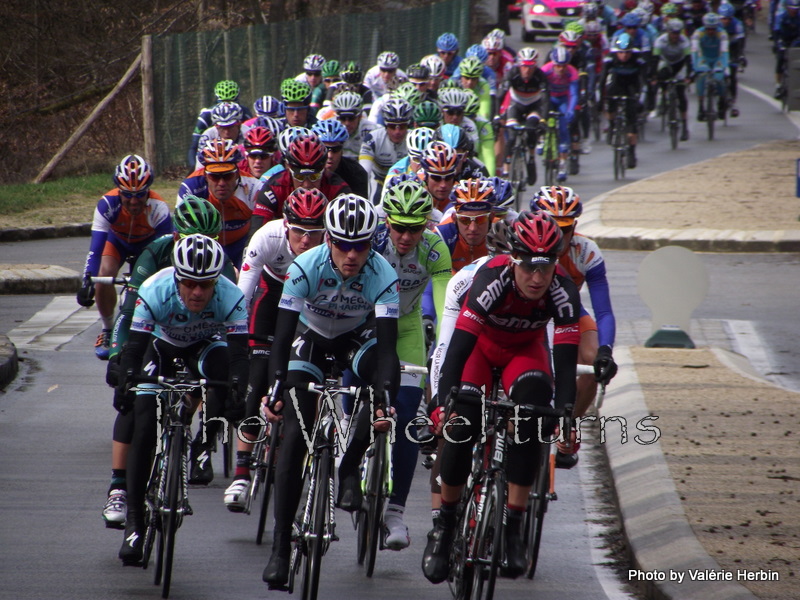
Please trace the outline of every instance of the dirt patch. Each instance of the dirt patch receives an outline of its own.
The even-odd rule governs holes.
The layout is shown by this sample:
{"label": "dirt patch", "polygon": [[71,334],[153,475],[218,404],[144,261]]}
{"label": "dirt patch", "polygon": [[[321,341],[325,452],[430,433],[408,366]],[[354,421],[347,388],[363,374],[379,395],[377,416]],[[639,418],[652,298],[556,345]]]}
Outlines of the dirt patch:
{"label": "dirt patch", "polygon": [[661,445],[688,520],[696,536],[711,557],[736,577],[737,570],[777,572],[779,581],[741,582],[762,600],[795,599],[800,585],[800,425],[800,395],[738,375],[721,364],[714,354],[707,350],[683,350],[630,348],[648,409],[660,418],[657,423],[662,432]]}
{"label": "dirt patch", "polygon": [[728,154],[661,174],[629,185],[609,195],[603,203],[601,211],[602,224],[606,226],[680,229],[702,227],[706,229],[733,230],[800,230],[800,200],[796,195],[796,162],[800,157],[800,141],[777,141],[759,145],[747,150]]}

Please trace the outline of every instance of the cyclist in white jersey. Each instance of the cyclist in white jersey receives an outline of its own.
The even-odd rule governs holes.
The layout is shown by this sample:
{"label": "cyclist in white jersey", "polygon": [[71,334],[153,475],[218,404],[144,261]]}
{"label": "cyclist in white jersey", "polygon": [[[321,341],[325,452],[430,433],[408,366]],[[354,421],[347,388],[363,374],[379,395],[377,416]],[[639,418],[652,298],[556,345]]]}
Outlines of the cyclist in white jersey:
{"label": "cyclist in white jersey", "polygon": [[389,169],[399,160],[408,154],[405,137],[408,130],[413,108],[407,101],[397,98],[392,98],[384,105],[383,114],[385,123],[385,127],[377,127],[366,135],[359,156],[359,162],[367,172],[370,178],[370,197],[374,204],[379,204],[381,195],[383,183]]}

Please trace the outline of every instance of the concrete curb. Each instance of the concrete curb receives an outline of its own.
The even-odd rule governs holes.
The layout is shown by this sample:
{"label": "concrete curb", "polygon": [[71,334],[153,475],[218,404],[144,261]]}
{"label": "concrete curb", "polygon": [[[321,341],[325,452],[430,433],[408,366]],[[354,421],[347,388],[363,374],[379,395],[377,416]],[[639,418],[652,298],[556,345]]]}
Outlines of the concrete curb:
{"label": "concrete curb", "polygon": [[82,223],[80,224],[70,224],[58,226],[31,227],[19,228],[10,228],[0,229],[0,242],[26,241],[30,240],[47,239],[66,237],[91,236],[91,223]]}
{"label": "concrete curb", "polygon": [[75,271],[58,265],[0,265],[0,294],[37,294],[76,293],[81,283],[81,275]]}
{"label": "concrete curb", "polygon": [[18,357],[16,348],[7,336],[0,334],[0,390],[4,390],[14,379],[18,371]]}
{"label": "concrete curb", "polygon": [[[718,581],[692,581],[688,575],[689,570],[720,571],[720,566],[705,550],[695,536],[685,516],[659,442],[652,443],[654,431],[641,434],[637,431],[626,443],[620,443],[610,435],[603,447],[608,459],[623,526],[634,567],[657,577],[664,576],[664,581],[631,579],[631,584],[640,588],[648,598],[663,600],[758,600],[749,590],[736,582]],[[629,429],[650,415],[639,386],[633,361],[627,347],[616,347],[614,355],[620,367],[611,392],[606,399],[600,414],[609,417],[621,417],[625,419]],[[685,575],[683,582],[669,581],[672,572]],[[659,422],[649,419],[642,426],[656,427]],[[611,421],[607,426],[610,432],[615,423]]]}

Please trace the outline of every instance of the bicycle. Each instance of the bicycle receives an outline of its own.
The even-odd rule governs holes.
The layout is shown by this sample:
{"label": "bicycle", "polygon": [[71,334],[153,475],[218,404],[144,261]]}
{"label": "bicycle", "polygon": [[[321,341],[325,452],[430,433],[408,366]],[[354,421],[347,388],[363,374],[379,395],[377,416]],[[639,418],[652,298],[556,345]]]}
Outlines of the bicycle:
{"label": "bicycle", "polygon": [[[514,403],[504,399],[500,387],[501,369],[494,368],[490,397],[485,400],[486,422],[486,442],[477,446],[473,461],[473,470],[464,489],[464,496],[458,510],[458,519],[451,557],[451,570],[448,580],[454,597],[458,600],[493,599],[498,570],[507,565],[505,553],[505,531],[508,485],[505,468],[509,424],[514,422],[517,417],[551,417],[562,418],[572,412],[572,406],[567,406],[563,409]],[[562,429],[567,437],[570,433],[571,419],[562,419]]]}
{"label": "bicycle", "polygon": [[530,156],[530,152],[527,146],[527,134],[533,129],[523,125],[508,125],[502,124],[498,127],[511,129],[516,132],[516,136],[509,152],[508,180],[511,181],[515,196],[519,198],[528,185],[528,180],[527,167]]}
{"label": "bicycle", "polygon": [[558,120],[561,114],[558,110],[550,110],[546,120],[543,135],[542,157],[545,174],[545,185],[552,186],[558,184],[559,152],[558,143]]}
{"label": "bicycle", "polygon": [[662,131],[668,128],[669,132],[671,147],[673,150],[677,149],[680,135],[680,113],[678,105],[677,85],[683,81],[672,78],[663,82],[662,102],[661,106],[662,126]]}
{"label": "bicycle", "polygon": [[625,177],[626,162],[628,153],[629,142],[628,137],[628,126],[626,114],[626,107],[629,100],[629,96],[613,96],[608,99],[616,102],[616,111],[611,123],[609,131],[609,139],[613,149],[613,159],[614,179],[619,180]]}
{"label": "bicycle", "polygon": [[[181,359],[176,359],[177,377],[159,377],[136,376],[131,380],[137,384],[156,384],[163,388],[157,393],[159,422],[161,427],[160,445],[157,451],[145,495],[145,530],[143,548],[142,568],[147,570],[154,543],[157,547],[154,578],[154,585],[162,584],[162,599],[169,596],[175,545],[175,535],[185,516],[192,515],[192,510],[188,501],[188,469],[191,438],[190,426],[192,414],[192,402],[187,398],[187,394],[199,387],[204,390],[210,385],[228,385],[228,382],[217,382],[204,379],[192,379],[190,373]],[[133,387],[132,391],[152,391],[153,388]]]}
{"label": "bicycle", "polygon": [[[719,72],[719,68],[710,71],[706,71],[700,74],[701,79],[705,93],[705,97],[704,106],[701,106],[706,124],[709,142],[714,139],[715,122],[718,119],[727,119],[727,109],[719,111],[717,105],[721,103],[727,105],[727,98],[720,98],[718,83],[713,77],[713,73]],[[722,112],[721,118],[717,112]]]}

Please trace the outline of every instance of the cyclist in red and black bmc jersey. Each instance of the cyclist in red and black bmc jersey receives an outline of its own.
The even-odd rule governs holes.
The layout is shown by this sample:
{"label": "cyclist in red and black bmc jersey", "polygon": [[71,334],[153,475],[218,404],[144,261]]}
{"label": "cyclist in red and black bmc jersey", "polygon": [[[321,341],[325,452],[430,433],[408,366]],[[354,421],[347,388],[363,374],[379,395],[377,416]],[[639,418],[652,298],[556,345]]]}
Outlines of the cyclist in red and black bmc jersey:
{"label": "cyclist in red and black bmc jersey", "polygon": [[256,197],[256,203],[251,222],[251,232],[255,233],[263,224],[283,216],[283,207],[287,197],[297,188],[318,189],[330,200],[343,193],[351,193],[350,187],[336,173],[327,173],[325,169],[327,158],[327,148],[315,134],[306,134],[297,138],[290,143],[285,158],[287,168],[275,175],[263,184]]}
{"label": "cyclist in red and black bmc jersey", "polygon": [[[555,406],[562,408],[574,402],[576,391],[576,367],[579,338],[580,299],[577,288],[565,272],[557,270],[557,258],[563,243],[563,236],[557,223],[550,214],[522,212],[514,223],[510,237],[513,254],[496,256],[479,268],[458,318],[447,352],[438,387],[439,404],[445,402],[453,386],[459,387],[453,411],[465,419],[465,425],[451,428],[441,455],[442,507],[428,538],[422,562],[423,573],[433,584],[443,581],[449,573],[449,559],[456,521],[456,508],[471,467],[473,442],[481,436],[482,408],[466,402],[470,398],[481,398],[484,390],[490,388],[493,368],[502,368],[502,384],[512,401],[548,406],[555,396]],[[537,441],[537,419],[517,423],[518,439],[531,441],[510,446],[508,453],[507,473],[509,481],[506,540],[507,576],[518,577],[528,567],[521,533],[521,526],[541,447]],[[552,354],[555,372],[555,387],[545,327],[552,318],[555,325],[554,344]],[[433,413],[435,423],[443,410],[440,405]],[[542,432],[545,436],[552,432],[552,425]]]}

